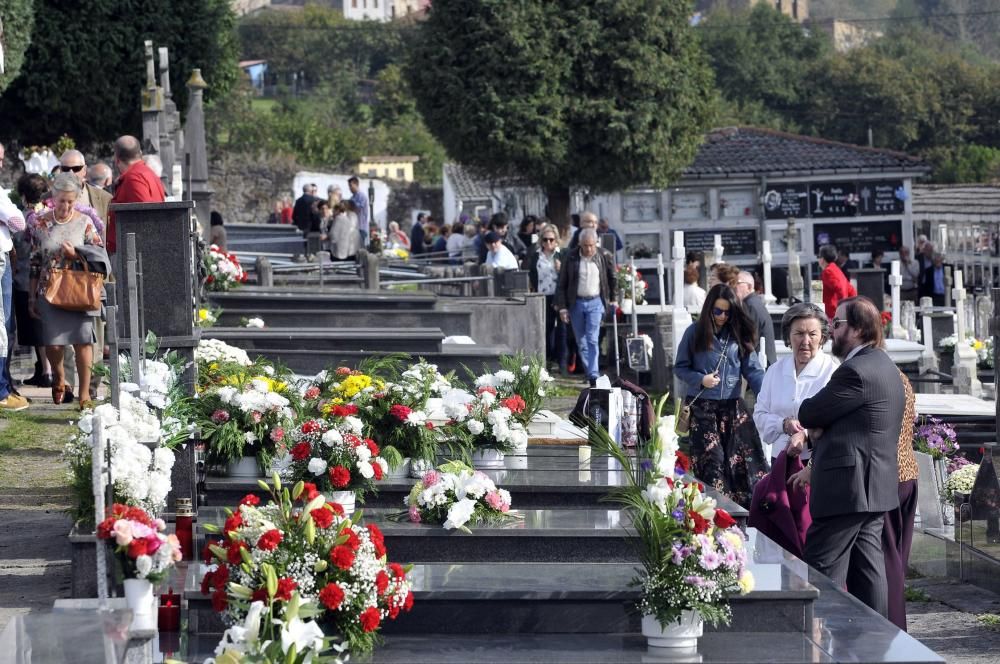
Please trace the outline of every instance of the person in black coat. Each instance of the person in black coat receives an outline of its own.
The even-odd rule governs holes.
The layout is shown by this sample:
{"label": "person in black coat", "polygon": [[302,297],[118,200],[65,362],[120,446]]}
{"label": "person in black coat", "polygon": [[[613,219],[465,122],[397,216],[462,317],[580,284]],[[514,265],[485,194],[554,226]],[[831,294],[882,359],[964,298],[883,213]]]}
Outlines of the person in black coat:
{"label": "person in black coat", "polygon": [[320,199],[315,195],[317,188],[315,184],[308,184],[303,186],[303,195],[295,201],[292,216],[293,222],[299,229],[303,235],[307,235],[314,227],[318,228],[319,220],[317,209],[317,205]]}
{"label": "person in black coat", "polygon": [[762,298],[756,292],[754,288],[754,275],[746,271],[740,271],[737,277],[736,292],[756,329],[757,339],[755,344],[756,352],[760,352],[763,345],[768,367],[777,361],[773,321]]}
{"label": "person in black coat", "polygon": [[417,216],[411,230],[410,239],[410,250],[411,254],[419,254],[424,253],[424,225],[426,214],[420,211]]}

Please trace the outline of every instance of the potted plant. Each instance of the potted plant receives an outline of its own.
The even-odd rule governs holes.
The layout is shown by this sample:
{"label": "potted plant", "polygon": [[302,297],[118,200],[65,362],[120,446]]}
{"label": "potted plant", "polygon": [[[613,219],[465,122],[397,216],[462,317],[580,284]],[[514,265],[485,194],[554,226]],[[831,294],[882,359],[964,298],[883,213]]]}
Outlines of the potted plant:
{"label": "potted plant", "polygon": [[[621,298],[620,309],[626,314],[632,314],[633,305],[644,304],[648,284],[642,279],[642,275],[629,264],[622,264],[617,267],[616,275],[617,288]],[[633,284],[635,296],[633,301]]]}
{"label": "potted plant", "polygon": [[959,468],[949,475],[944,485],[944,496],[953,504],[956,522],[966,522],[971,516],[969,511],[961,509],[963,505],[968,503],[979,469],[979,464],[968,464]]}
{"label": "potted plant", "polygon": [[[919,470],[919,492],[926,496],[933,496],[933,503],[944,508],[945,483],[949,474],[948,463],[960,449],[957,440],[957,434],[952,426],[935,417],[919,416],[914,424],[913,445]],[[942,511],[943,523],[951,523],[951,508]],[[937,527],[931,515],[927,515],[926,526]]]}
{"label": "potted plant", "polygon": [[732,615],[726,598],[732,594],[743,594],[752,591],[753,577],[747,568],[744,535],[730,515],[717,507],[715,500],[706,495],[701,484],[688,478],[689,460],[678,450],[673,416],[660,417],[666,396],[657,405],[657,425],[651,440],[640,448],[635,456],[625,453],[600,426],[591,427],[594,452],[611,456],[620,464],[625,482],[608,495],[607,500],[618,504],[630,517],[630,528],[637,540],[642,569],[635,581],[641,592],[638,608],[642,615],[642,631],[650,646],[668,648],[694,648],[706,621],[712,624],[727,623]]}

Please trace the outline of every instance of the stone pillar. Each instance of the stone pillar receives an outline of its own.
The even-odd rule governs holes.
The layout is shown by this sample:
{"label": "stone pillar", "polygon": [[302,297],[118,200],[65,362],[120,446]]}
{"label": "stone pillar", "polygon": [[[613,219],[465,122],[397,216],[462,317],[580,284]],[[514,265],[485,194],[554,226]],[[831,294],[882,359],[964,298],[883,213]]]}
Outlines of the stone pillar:
{"label": "stone pillar", "polygon": [[358,250],[358,259],[360,274],[362,278],[362,285],[365,290],[369,290],[378,291],[380,288],[379,259],[377,255],[371,254],[364,249]]}
{"label": "stone pillar", "polygon": [[975,297],[976,317],[975,316],[976,324],[977,337],[984,339],[991,334],[990,329],[990,321],[993,314],[993,304],[989,295],[984,294]]}
{"label": "stone pillar", "polygon": [[956,332],[957,340],[954,352],[953,377],[953,383],[957,392],[979,397],[982,393],[982,386],[977,376],[977,352],[965,342],[966,336],[966,292],[964,287],[963,274],[961,270],[955,270],[955,287],[952,294],[956,304]]}
{"label": "stone pillar", "polygon": [[203,93],[208,86],[202,77],[199,69],[195,68],[186,84],[190,95],[185,128],[185,141],[189,162],[187,166],[189,172],[184,174],[191,179],[191,197],[195,202],[195,213],[204,232],[210,228],[210,218],[213,190],[208,183],[208,172]]}
{"label": "stone pillar", "polygon": [[722,243],[722,238],[721,234],[715,234],[713,237],[714,241],[713,252],[714,263],[717,264],[723,262],[724,249]]}
{"label": "stone pillar", "polygon": [[674,358],[672,342],[672,312],[660,312],[655,315],[655,324],[653,336],[654,346],[651,370],[652,390],[662,392],[672,389],[672,383]]}
{"label": "stone pillar", "polygon": [[257,285],[265,287],[273,287],[274,283],[273,268],[268,258],[264,256],[258,256],[255,261],[255,269]]}
{"label": "stone pillar", "polygon": [[789,218],[786,234],[786,243],[788,259],[788,289],[789,297],[797,299],[804,302],[806,298],[806,291],[802,275],[799,257],[799,252],[795,250],[797,243],[797,229],[793,218]]}
{"label": "stone pillar", "polygon": [[176,126],[180,124],[178,111],[175,103],[172,99],[169,74],[169,58],[167,46],[158,48],[160,75],[160,86],[163,92],[163,112],[160,119],[159,155],[163,165],[163,171],[161,179],[168,196],[173,195],[174,185],[173,178],[176,159],[176,147],[174,141]]}
{"label": "stone pillar", "polygon": [[775,303],[776,299],[773,294],[772,271],[771,273],[772,259],[771,244],[769,240],[763,240],[762,247],[761,257],[763,268],[764,294],[764,299],[765,305],[770,305]]}
{"label": "stone pillar", "polygon": [[[918,363],[918,369],[921,375],[923,375],[929,372],[939,370],[939,363],[938,358],[934,350],[935,342],[933,330],[933,319],[928,313],[924,313],[922,317],[922,341],[924,348]],[[931,383],[925,388],[927,392],[933,394],[940,394],[940,385],[936,383]],[[923,297],[920,301],[921,308],[928,309],[932,306],[932,299],[928,297]]]}
{"label": "stone pillar", "polygon": [[155,68],[153,56],[153,45],[151,40],[145,40],[144,45],[145,49],[146,73],[146,86],[142,94],[142,139],[144,152],[155,154],[160,154],[160,135],[161,117],[163,110],[163,99],[162,90],[157,86],[155,76]]}
{"label": "stone pillar", "polygon": [[900,294],[900,290],[902,282],[902,278],[900,274],[900,260],[894,260],[891,264],[891,272],[889,278],[889,282],[891,290],[891,313],[892,319],[891,324],[892,338],[899,339],[903,339],[907,338],[905,329],[902,323],[902,316]]}
{"label": "stone pillar", "polygon": [[[685,258],[684,235],[683,231],[674,231],[672,247],[672,256],[675,282],[674,287],[674,295],[669,332],[669,345],[671,362],[677,355],[678,347],[685,330],[692,324],[691,317],[683,303],[683,273],[685,266]],[[677,399],[683,395],[678,381],[674,378],[673,393]],[[718,245],[722,236],[716,236]],[[716,254],[721,257],[721,252]]]}

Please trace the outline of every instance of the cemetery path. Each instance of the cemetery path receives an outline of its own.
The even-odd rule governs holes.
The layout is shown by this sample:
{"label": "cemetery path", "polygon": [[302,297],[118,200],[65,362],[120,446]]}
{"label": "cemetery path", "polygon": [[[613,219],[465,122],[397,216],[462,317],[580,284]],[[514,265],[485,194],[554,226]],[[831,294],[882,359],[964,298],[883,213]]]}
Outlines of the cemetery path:
{"label": "cemetery path", "polygon": [[53,406],[46,390],[26,387],[21,392],[34,401],[27,411],[0,416],[0,632],[13,615],[52,607],[53,600],[70,596],[70,547],[67,537],[71,524],[66,512],[70,498],[65,466],[60,457],[62,447],[72,430],[71,421],[76,415],[75,405]]}
{"label": "cemetery path", "polygon": [[923,578],[907,580],[907,585],[926,594],[931,601],[907,603],[909,633],[946,659],[951,664],[996,664],[1000,650],[1000,595],[952,579]]}

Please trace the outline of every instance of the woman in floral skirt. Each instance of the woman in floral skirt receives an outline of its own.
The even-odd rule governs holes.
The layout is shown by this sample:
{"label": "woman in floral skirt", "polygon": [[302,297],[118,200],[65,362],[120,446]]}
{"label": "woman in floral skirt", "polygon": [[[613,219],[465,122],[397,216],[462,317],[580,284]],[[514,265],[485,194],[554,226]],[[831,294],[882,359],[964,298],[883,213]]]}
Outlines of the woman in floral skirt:
{"label": "woman in floral skirt", "polygon": [[677,375],[687,388],[687,404],[691,406],[690,447],[694,475],[741,505],[749,506],[754,484],[768,472],[758,432],[740,395],[744,378],[755,394],[759,392],[764,374],[755,351],[756,331],[733,289],[725,284],[716,284],[708,293],[698,321],[686,330],[680,343],[674,368]]}

